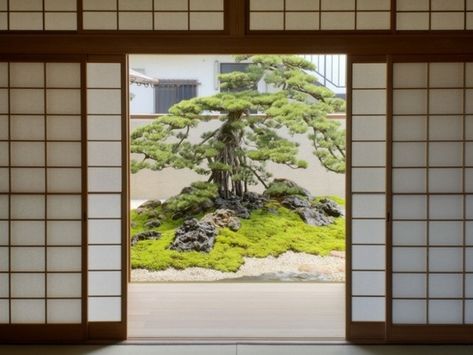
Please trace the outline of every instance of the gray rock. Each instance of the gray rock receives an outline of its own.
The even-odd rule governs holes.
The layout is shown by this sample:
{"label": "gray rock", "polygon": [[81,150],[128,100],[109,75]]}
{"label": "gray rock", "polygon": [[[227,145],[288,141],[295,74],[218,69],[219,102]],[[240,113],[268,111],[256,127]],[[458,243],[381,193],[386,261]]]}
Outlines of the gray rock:
{"label": "gray rock", "polygon": [[247,219],[250,217],[250,213],[248,209],[243,205],[241,200],[238,196],[233,196],[227,199],[226,199],[219,197],[218,196],[215,200],[215,205],[218,209],[222,209],[229,210],[233,211],[237,217]]}
{"label": "gray rock", "polygon": [[271,272],[253,276],[244,276],[237,278],[227,279],[223,280],[219,280],[220,282],[224,281],[225,282],[285,282],[332,282],[337,280],[329,274],[316,273],[294,272],[289,272],[278,271],[276,272]]}
{"label": "gray rock", "polygon": [[333,218],[330,217],[326,215],[322,212],[315,208],[305,207],[303,208],[298,208],[296,211],[297,213],[305,223],[314,226],[324,226],[329,225],[333,222]]}
{"label": "gray rock", "polygon": [[153,210],[160,206],[161,206],[162,202],[158,199],[151,199],[153,200],[149,200],[140,205],[136,210],[138,214],[147,213],[148,213]]}
{"label": "gray rock", "polygon": [[176,230],[174,239],[169,249],[180,251],[187,251],[210,252],[213,247],[217,233],[215,226],[208,222],[200,221],[194,218],[192,219],[186,220],[180,228]]}
{"label": "gray rock", "polygon": [[332,217],[339,217],[343,216],[343,211],[339,205],[333,201],[329,199],[321,199],[314,207],[319,210],[321,211],[325,214]]}
{"label": "gray rock", "polygon": [[203,217],[201,221],[210,223],[216,227],[220,227],[223,228],[227,227],[234,231],[238,231],[241,226],[240,221],[235,215],[234,211],[226,209],[219,209],[212,213],[208,214]]}
{"label": "gray rock", "polygon": [[160,238],[161,237],[161,233],[157,231],[148,231],[140,233],[139,233],[133,236],[131,241],[131,245],[133,246],[137,244],[138,242],[148,240],[156,240]]}
{"label": "gray rock", "polygon": [[243,206],[250,210],[254,210],[263,208],[268,199],[266,196],[253,192],[246,192],[243,197],[242,202]]}
{"label": "gray rock", "polygon": [[157,227],[161,226],[161,221],[158,219],[152,219],[145,223],[145,227],[149,228],[149,229],[153,228],[157,228]]}
{"label": "gray rock", "polygon": [[283,206],[293,210],[300,208],[306,208],[310,207],[310,204],[308,200],[295,195],[293,195],[285,198],[284,199],[281,203]]}

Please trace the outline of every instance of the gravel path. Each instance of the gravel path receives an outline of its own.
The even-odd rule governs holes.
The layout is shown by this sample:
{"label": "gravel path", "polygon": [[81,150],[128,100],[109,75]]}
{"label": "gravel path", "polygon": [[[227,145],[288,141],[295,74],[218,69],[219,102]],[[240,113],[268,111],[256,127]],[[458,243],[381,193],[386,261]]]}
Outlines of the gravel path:
{"label": "gravel path", "polygon": [[275,257],[259,258],[245,258],[245,262],[239,270],[235,273],[224,272],[208,269],[195,267],[182,270],[177,270],[172,268],[161,271],[154,272],[142,269],[136,269],[131,271],[131,279],[136,282],[179,281],[221,281],[225,280],[244,281],[323,281],[340,282],[345,280],[345,252],[332,252],[330,256],[323,257],[302,253],[296,253],[289,251],[276,258]]}

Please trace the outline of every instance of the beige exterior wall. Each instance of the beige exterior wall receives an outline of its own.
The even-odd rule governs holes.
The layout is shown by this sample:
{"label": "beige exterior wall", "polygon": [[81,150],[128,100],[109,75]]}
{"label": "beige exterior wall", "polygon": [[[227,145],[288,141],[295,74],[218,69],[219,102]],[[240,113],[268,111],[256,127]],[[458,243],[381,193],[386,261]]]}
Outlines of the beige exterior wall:
{"label": "beige exterior wall", "polygon": [[[337,174],[327,171],[313,154],[313,148],[308,138],[304,135],[296,135],[293,139],[299,143],[299,158],[306,161],[310,164],[307,169],[299,169],[295,170],[288,167],[275,164],[268,164],[268,170],[272,173],[275,178],[285,178],[293,180],[310,191],[314,196],[336,195],[341,197],[345,196],[345,174]],[[188,170],[165,169],[160,171],[143,170],[136,174],[131,174],[131,200],[163,199],[164,200],[179,193],[184,187],[189,185],[192,181],[203,180],[206,178]],[[209,130],[213,127],[218,127],[218,121],[202,124],[192,131],[191,139],[197,140],[203,132]],[[131,123],[131,131],[150,122],[145,116],[132,116]],[[334,115],[332,118],[340,121],[344,128],[346,125],[346,120],[344,115]],[[261,192],[265,190],[262,185],[252,186],[252,191]]]}

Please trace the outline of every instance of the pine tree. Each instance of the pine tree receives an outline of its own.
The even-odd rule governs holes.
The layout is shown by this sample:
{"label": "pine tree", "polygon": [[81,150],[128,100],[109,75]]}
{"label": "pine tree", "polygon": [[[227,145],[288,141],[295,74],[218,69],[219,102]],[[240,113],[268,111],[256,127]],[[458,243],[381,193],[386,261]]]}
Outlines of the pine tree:
{"label": "pine tree", "polygon": [[[199,97],[179,102],[169,109],[169,114],[156,119],[150,124],[132,132],[131,152],[142,154],[143,160],[132,160],[132,172],[135,173],[142,169],[159,170],[170,167],[176,169],[189,169],[208,177],[208,181],[217,185],[220,196],[227,198],[231,195],[243,196],[249,186],[259,183],[266,187],[271,176],[266,169],[266,163],[271,162],[288,166],[295,169],[307,168],[307,162],[297,159],[298,144],[293,140],[282,137],[281,130],[285,129],[291,134],[306,134],[312,143],[315,155],[324,167],[330,171],[340,173],[345,172],[345,133],[338,122],[327,119],[327,114],[344,109],[344,101],[339,99],[328,89],[320,85],[313,74],[315,67],[312,63],[299,56],[283,55],[258,55],[254,56],[239,56],[236,60],[250,63],[246,72],[235,72],[219,75],[221,93],[208,97]],[[211,119],[218,119],[222,122],[217,129],[203,133],[199,142],[190,142],[189,133],[200,123]],[[274,90],[270,93],[259,93],[257,87],[262,81]]]}

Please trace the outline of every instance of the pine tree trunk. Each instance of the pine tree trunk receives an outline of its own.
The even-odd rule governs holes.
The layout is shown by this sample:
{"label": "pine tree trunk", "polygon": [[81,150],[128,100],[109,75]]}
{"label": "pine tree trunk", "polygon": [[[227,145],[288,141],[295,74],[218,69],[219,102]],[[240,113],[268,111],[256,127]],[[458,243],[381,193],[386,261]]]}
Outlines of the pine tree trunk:
{"label": "pine tree trunk", "polygon": [[230,113],[227,121],[225,121],[215,139],[222,144],[222,149],[214,160],[215,163],[221,163],[226,165],[230,168],[227,170],[212,170],[210,181],[214,182],[218,187],[220,196],[226,199],[233,195],[241,197],[243,196],[245,189],[245,182],[240,180],[235,180],[234,177],[239,171],[241,167],[239,158],[237,152],[242,145],[243,131],[241,128],[235,126],[235,122],[241,117],[241,114]]}

